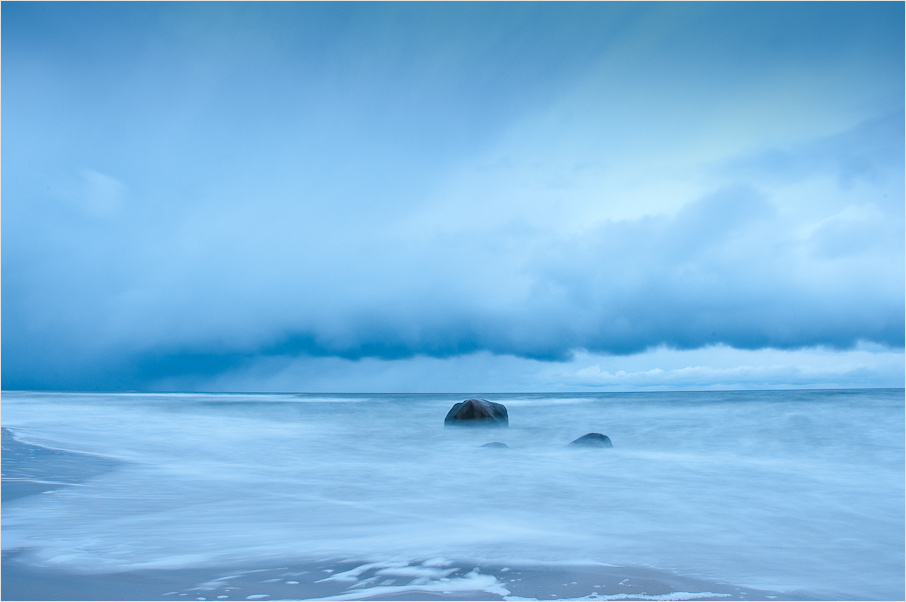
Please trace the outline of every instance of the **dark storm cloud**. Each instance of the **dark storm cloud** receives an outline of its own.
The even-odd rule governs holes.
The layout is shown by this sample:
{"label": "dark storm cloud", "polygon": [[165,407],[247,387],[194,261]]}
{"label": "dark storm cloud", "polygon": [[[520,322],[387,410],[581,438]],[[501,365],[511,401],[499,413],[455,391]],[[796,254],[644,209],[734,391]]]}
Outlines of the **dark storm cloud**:
{"label": "dark storm cloud", "polygon": [[[625,355],[662,345],[686,350],[719,343],[742,349],[772,348],[791,349],[818,345],[844,349],[866,340],[901,348],[904,333],[902,279],[890,283],[891,270],[869,271],[861,262],[845,263],[860,255],[884,258],[864,249],[832,258],[812,257],[809,238],[792,245],[774,208],[759,192],[745,186],[721,190],[683,208],[677,215],[607,223],[571,240],[551,240],[525,260],[520,277],[532,280],[527,293],[511,297],[503,308],[481,297],[497,298],[506,291],[472,289],[468,281],[451,283],[449,296],[396,280],[392,266],[378,278],[386,289],[377,300],[366,287],[351,286],[345,299],[325,291],[321,307],[300,308],[299,315],[314,311],[329,318],[301,328],[290,323],[268,323],[257,315],[266,306],[263,298],[243,306],[237,298],[216,302],[268,334],[260,343],[240,344],[239,330],[219,332],[199,331],[197,342],[188,339],[115,354],[103,352],[87,366],[74,357],[56,359],[65,365],[79,365],[79,378],[104,381],[105,369],[117,375],[119,386],[183,375],[209,376],[238,368],[255,359],[268,356],[402,359],[415,356],[448,357],[480,351],[547,360],[566,360],[574,349]],[[180,312],[225,311],[190,298]],[[808,271],[829,268],[839,281],[807,278]],[[44,381],[66,378],[63,373],[34,375]],[[75,356],[78,343],[59,336],[63,351],[68,343]],[[879,221],[867,235],[886,227]],[[40,348],[38,356],[47,360],[48,354]]]}
{"label": "dark storm cloud", "polygon": [[660,346],[689,349],[721,344],[743,349],[849,348],[861,341],[903,347],[903,229],[902,5],[781,5],[468,4],[172,3],[3,3],[3,388],[141,389],[177,376],[185,383],[281,358],[452,358],[478,354],[564,361],[578,350],[627,355]]}

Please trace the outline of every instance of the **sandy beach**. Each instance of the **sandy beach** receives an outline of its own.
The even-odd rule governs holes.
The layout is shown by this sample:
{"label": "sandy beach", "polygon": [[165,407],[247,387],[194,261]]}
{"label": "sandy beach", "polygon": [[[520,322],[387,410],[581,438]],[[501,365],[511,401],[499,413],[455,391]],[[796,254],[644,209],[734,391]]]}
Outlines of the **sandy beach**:
{"label": "sandy beach", "polygon": [[289,562],[281,566],[259,568],[231,567],[135,571],[105,574],[74,574],[50,568],[32,566],[20,560],[21,552],[5,554],[3,559],[2,596],[4,600],[398,600],[801,600],[817,599],[738,587],[682,577],[643,568],[592,566],[534,567],[464,567],[451,563],[445,566],[404,565],[345,561],[325,562]]}

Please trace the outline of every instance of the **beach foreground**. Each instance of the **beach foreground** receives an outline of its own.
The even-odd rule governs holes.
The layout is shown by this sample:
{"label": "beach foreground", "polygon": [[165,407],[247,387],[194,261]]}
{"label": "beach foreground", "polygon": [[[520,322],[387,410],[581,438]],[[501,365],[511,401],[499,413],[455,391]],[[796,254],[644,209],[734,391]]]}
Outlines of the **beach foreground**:
{"label": "beach foreground", "polygon": [[[16,600],[899,600],[903,593],[902,434],[892,426],[903,419],[902,390],[886,392],[708,395],[598,396],[525,395],[508,399],[511,427],[500,431],[443,429],[442,418],[455,397],[403,396],[4,394],[2,599]],[[577,449],[567,443],[588,431],[608,433],[614,448]],[[484,447],[488,441],[504,441],[507,448]]]}
{"label": "beach foreground", "polygon": [[15,552],[3,555],[2,596],[4,600],[390,600],[808,600],[818,599],[803,595],[756,590],[683,577],[645,568],[600,566],[514,567],[495,566],[467,567],[457,563],[436,559],[420,564],[342,561],[309,563],[289,562],[281,566],[257,568],[231,567],[132,571],[107,574],[81,574],[34,566],[19,560]]}

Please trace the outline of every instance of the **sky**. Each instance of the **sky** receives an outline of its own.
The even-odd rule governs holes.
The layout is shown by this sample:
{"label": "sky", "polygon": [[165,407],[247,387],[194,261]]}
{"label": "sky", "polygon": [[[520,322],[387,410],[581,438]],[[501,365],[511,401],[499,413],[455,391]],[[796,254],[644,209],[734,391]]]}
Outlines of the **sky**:
{"label": "sky", "polygon": [[3,2],[2,8],[2,389],[56,390],[394,392],[589,391],[884,387],[904,386],[904,224],[904,4],[900,2],[618,3]]}

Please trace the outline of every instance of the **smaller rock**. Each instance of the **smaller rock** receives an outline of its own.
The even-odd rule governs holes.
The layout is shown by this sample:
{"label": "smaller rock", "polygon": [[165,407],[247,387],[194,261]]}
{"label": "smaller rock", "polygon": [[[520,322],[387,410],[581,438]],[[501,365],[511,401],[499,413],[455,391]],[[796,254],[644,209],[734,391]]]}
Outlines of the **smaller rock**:
{"label": "smaller rock", "polygon": [[509,446],[504,443],[500,442],[490,442],[482,445],[481,447],[503,448],[508,448]]}
{"label": "smaller rock", "polygon": [[571,442],[569,445],[587,447],[593,447],[612,448],[613,445],[610,439],[606,435],[592,432],[594,433],[588,433]]}

